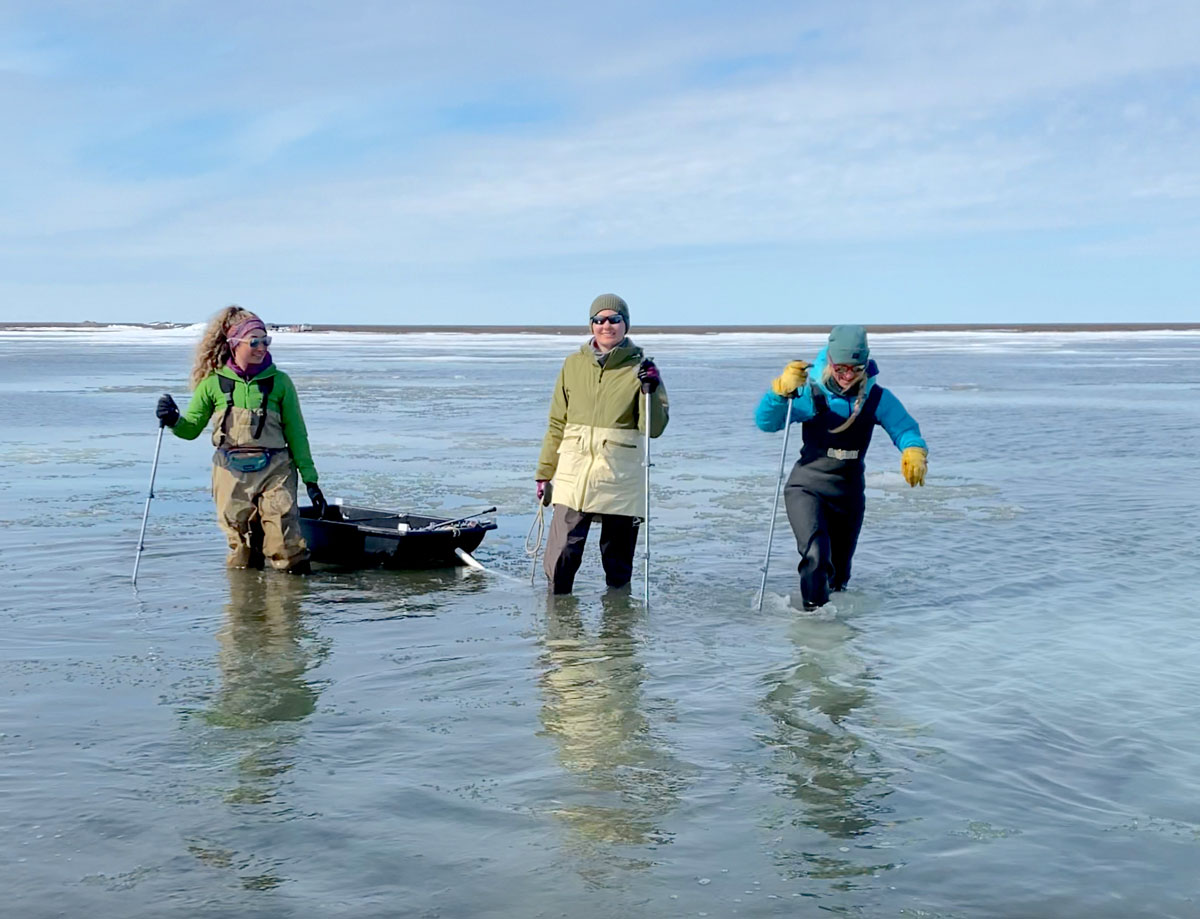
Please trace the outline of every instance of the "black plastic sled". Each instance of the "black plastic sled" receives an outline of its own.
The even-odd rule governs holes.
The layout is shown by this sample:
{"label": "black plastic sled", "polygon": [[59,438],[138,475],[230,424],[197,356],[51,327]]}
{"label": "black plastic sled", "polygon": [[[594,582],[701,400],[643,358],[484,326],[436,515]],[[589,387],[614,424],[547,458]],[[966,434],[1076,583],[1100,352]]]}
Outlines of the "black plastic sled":
{"label": "black plastic sled", "polygon": [[493,512],[495,508],[462,518],[442,518],[362,507],[330,504],[325,518],[319,518],[312,506],[300,507],[300,526],[313,561],[348,568],[422,569],[448,567],[464,564],[454,550],[460,549],[470,554],[480,545],[487,531],[498,528],[494,521],[474,519]]}

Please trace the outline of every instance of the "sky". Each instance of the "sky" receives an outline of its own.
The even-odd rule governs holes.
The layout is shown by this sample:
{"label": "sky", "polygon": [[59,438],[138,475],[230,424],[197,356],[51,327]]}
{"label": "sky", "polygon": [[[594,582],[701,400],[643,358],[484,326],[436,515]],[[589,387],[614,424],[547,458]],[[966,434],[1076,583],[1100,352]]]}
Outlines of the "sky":
{"label": "sky", "polygon": [[239,303],[273,322],[586,326],[588,305],[599,292],[617,292],[630,303],[632,323],[705,327],[737,324],[1127,322],[1200,321],[1200,9],[1194,0],[863,0],[564,2],[176,0],[0,0],[0,321],[201,321],[227,303]]}

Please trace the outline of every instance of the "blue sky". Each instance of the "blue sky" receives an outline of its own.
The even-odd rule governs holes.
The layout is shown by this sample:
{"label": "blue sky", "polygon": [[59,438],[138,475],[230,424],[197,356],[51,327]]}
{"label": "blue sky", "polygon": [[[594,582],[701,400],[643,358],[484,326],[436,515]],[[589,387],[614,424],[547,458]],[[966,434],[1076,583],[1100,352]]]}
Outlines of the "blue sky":
{"label": "blue sky", "polygon": [[0,1],[0,170],[0,320],[196,321],[235,301],[276,322],[583,324],[593,295],[612,290],[629,300],[634,323],[686,325],[1087,321],[1200,321],[1200,12],[1194,0],[1128,2],[924,0],[909,2],[611,2],[601,6],[543,2],[73,2]]}

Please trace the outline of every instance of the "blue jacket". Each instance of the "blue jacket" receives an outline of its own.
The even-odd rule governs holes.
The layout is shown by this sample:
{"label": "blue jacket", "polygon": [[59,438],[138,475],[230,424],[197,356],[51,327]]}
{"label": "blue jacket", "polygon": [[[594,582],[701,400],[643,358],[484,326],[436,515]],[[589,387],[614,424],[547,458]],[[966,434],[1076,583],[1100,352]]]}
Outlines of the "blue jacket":
{"label": "blue jacket", "polygon": [[[901,451],[910,447],[928,448],[921,436],[918,423],[910,416],[901,403],[889,390],[880,387],[882,391],[875,418]],[[814,414],[811,387],[816,386],[820,388],[831,411],[843,418],[848,418],[853,408],[853,400],[832,392],[821,381],[827,361],[826,349],[822,348],[809,370],[809,384],[799,390],[793,402],[791,421],[796,424],[809,420]],[[788,399],[775,394],[772,389],[768,389],[758,405],[755,416],[756,427],[765,432],[779,431],[783,428],[786,417]],[[867,394],[877,384],[875,378],[880,373],[874,359],[868,361],[865,385]]]}

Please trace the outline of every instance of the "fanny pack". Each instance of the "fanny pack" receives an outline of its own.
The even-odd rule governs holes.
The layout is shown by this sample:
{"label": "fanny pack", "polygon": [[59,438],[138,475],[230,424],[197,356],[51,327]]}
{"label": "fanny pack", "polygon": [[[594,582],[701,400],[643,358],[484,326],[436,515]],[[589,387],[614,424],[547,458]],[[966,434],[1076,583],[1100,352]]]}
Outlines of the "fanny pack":
{"label": "fanny pack", "polygon": [[261,471],[267,467],[274,455],[284,451],[280,449],[260,448],[218,448],[214,454],[214,463],[221,467],[237,473],[251,473]]}

